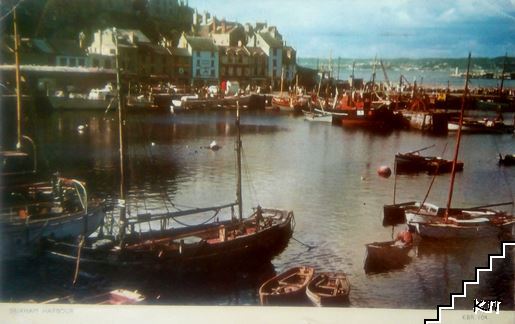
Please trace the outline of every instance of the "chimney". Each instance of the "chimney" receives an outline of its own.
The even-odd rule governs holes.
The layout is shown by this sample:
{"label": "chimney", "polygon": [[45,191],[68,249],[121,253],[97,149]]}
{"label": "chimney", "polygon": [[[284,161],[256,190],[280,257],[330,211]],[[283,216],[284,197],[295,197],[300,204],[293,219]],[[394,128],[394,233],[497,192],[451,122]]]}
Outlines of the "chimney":
{"label": "chimney", "polygon": [[226,33],[226,22],[224,18],[221,22],[222,32],[222,33]]}
{"label": "chimney", "polygon": [[216,16],[214,16],[212,20],[213,21],[212,24],[212,31],[216,33],[216,27],[217,29],[216,22]]}

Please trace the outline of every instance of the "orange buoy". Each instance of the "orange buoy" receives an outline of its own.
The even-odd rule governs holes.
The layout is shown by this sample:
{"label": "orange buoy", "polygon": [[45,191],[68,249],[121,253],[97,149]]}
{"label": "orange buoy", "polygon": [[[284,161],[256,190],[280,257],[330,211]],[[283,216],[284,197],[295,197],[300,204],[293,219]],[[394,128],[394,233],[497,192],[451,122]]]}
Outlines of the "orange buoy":
{"label": "orange buoy", "polygon": [[386,178],[390,177],[391,173],[392,173],[390,168],[387,166],[380,166],[377,171],[378,175],[379,175]]}

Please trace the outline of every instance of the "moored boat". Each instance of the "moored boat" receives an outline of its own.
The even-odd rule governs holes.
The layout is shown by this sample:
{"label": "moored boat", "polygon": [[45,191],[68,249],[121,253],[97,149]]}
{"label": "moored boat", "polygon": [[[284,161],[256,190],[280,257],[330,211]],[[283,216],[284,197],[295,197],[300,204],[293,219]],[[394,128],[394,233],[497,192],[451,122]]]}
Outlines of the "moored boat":
{"label": "moored boat", "polygon": [[313,277],[314,273],[314,268],[305,266],[301,266],[292,268],[264,282],[259,289],[260,305],[303,305],[306,301],[306,288]]}
{"label": "moored boat", "polygon": [[[465,133],[483,133],[498,134],[513,133],[514,129],[514,125],[505,124],[501,119],[492,120],[488,119],[472,119],[464,119],[463,122],[461,131]],[[448,130],[451,132],[457,131],[459,127],[459,121],[454,119],[448,120]]]}
{"label": "moored boat", "polygon": [[401,268],[405,266],[412,259],[408,254],[412,247],[412,243],[404,244],[399,241],[387,241],[385,242],[377,242],[366,244],[366,254],[364,266],[365,273],[378,273]]}
{"label": "moored boat", "polygon": [[317,306],[344,306],[349,302],[350,284],[346,275],[342,272],[332,273],[327,272],[318,274],[311,280],[306,288],[306,294],[313,304]]}
{"label": "moored boat", "polygon": [[514,165],[515,165],[515,154],[507,154],[503,157],[500,153],[499,156],[499,165],[509,166]]}
{"label": "moored boat", "polygon": [[[465,90],[462,100],[456,143],[453,161],[451,169],[451,179],[447,204],[442,213],[438,212],[442,209],[436,208],[427,214],[422,208],[410,208],[405,210],[408,226],[422,237],[438,239],[446,238],[450,239],[463,238],[470,239],[484,237],[499,237],[505,232],[512,234],[515,221],[513,216],[503,212],[486,208],[494,205],[471,208],[451,208],[451,206],[457,162],[461,138],[465,103],[468,91],[468,86],[470,62],[471,55],[469,53],[467,75],[465,82]],[[418,206],[424,206],[423,203]]]}

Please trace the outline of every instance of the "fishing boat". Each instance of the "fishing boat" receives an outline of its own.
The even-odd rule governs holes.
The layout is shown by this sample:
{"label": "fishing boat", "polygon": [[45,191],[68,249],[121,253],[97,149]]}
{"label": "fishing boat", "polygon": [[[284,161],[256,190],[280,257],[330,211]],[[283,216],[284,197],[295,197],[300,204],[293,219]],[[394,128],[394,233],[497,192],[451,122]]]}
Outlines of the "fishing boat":
{"label": "fishing boat", "polygon": [[[94,272],[100,268],[115,269],[123,268],[128,271],[166,269],[172,272],[203,272],[213,270],[226,270],[233,267],[239,268],[250,267],[268,262],[286,247],[294,229],[294,212],[286,210],[256,207],[248,217],[243,218],[241,186],[241,155],[242,147],[240,133],[240,119],[239,108],[236,112],[236,126],[237,134],[235,151],[237,156],[237,176],[236,201],[214,206],[172,211],[157,213],[145,212],[131,216],[126,213],[126,192],[123,173],[125,162],[123,146],[125,135],[123,116],[124,106],[119,102],[120,169],[121,173],[119,216],[117,220],[119,226],[103,237],[97,236],[84,239],[78,245],[76,241],[56,240],[47,240],[45,248],[49,256],[74,262],[83,266],[91,266]],[[177,219],[188,216],[197,219],[204,217],[208,218],[197,225],[189,225]],[[140,230],[146,224],[149,230]],[[119,68],[117,73],[119,81]]]}
{"label": "fishing boat", "polygon": [[398,241],[388,241],[384,242],[377,242],[366,244],[366,254],[364,266],[365,273],[379,273],[401,268],[410,262],[411,258],[408,254],[412,247],[412,244],[403,244]]}
{"label": "fishing boat", "polygon": [[[395,155],[396,171],[401,174],[424,172],[431,174],[439,174],[451,172],[452,166],[452,161],[444,159],[440,157],[430,156],[423,156],[415,152],[409,152],[405,153],[398,153]],[[461,160],[456,163],[457,168],[456,172],[463,171],[464,164]]]}
{"label": "fishing boat", "polygon": [[[405,212],[407,223],[410,229],[414,231],[424,238],[465,238],[498,237],[503,233],[512,233],[515,222],[515,218],[507,213],[491,209],[483,208],[451,208],[452,197],[453,193],[455,176],[457,168],[457,161],[462,131],[464,107],[468,91],[469,69],[468,67],[465,83],[465,91],[463,96],[457,138],[452,167],[450,186],[447,204],[445,209],[435,208],[427,209],[423,207],[431,206],[424,203],[420,203],[418,209],[414,208],[405,208]],[[470,68],[470,55],[469,53],[468,65]]]}
{"label": "fishing boat", "polygon": [[[461,127],[462,127],[461,131],[464,133],[481,133],[500,134],[513,133],[515,126],[506,124],[501,119],[497,119],[493,120],[487,118],[483,119],[475,119],[469,118],[463,120]],[[459,125],[459,120],[452,119],[448,121],[448,131],[453,132],[458,131]]]}
{"label": "fishing boat", "polygon": [[305,121],[306,120],[312,122],[323,122],[332,123],[333,118],[331,114],[326,112],[322,112],[312,111],[314,112],[307,111],[303,111]]}
{"label": "fishing boat", "polygon": [[311,280],[306,288],[306,294],[311,301],[316,306],[341,306],[345,305],[349,302],[350,284],[347,277],[344,273],[338,272],[340,273],[322,273],[318,274]]}
{"label": "fishing boat", "polygon": [[116,106],[113,101],[115,97],[112,86],[109,82],[102,88],[98,88],[91,89],[87,94],[79,93],[66,93],[62,91],[57,91],[53,96],[49,96],[49,99],[54,109],[64,109],[106,110],[112,106]]}
{"label": "fishing boat", "polygon": [[515,154],[507,154],[503,157],[500,153],[499,156],[499,165],[509,166],[514,165],[515,165]]}
{"label": "fishing boat", "polygon": [[[0,192],[0,200],[2,204],[0,208],[0,260],[12,260],[24,257],[31,257],[41,240],[50,237],[59,239],[66,238],[75,238],[80,235],[88,236],[99,227],[104,217],[104,200],[89,197],[84,183],[74,179],[67,179],[55,174],[49,182],[39,182],[40,177],[37,173],[37,150],[33,141],[28,137],[22,135],[21,124],[21,101],[17,36],[16,19],[16,10],[13,11],[15,30],[15,43],[17,98],[17,126],[16,149],[12,151],[4,151],[0,153],[2,161]],[[27,140],[33,146],[29,150],[24,144]]]}
{"label": "fishing boat", "polygon": [[314,273],[314,268],[303,266],[292,268],[264,282],[259,289],[260,305],[296,305],[303,304],[306,300],[306,288],[313,277]]}

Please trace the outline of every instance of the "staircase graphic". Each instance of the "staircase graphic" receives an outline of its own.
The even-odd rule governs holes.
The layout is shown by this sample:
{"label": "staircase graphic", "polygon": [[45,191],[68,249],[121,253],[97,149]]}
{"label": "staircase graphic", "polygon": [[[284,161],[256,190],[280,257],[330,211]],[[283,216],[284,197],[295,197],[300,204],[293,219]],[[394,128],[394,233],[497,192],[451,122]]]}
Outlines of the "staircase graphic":
{"label": "staircase graphic", "polygon": [[480,273],[483,272],[491,272],[493,269],[493,259],[505,259],[508,248],[508,246],[515,246],[515,241],[504,241],[506,242],[501,242],[502,246],[500,254],[489,254],[489,263],[488,267],[476,267],[476,272],[474,280],[463,280],[463,286],[462,293],[450,293],[450,305],[437,305],[437,315],[436,319],[425,319],[423,324],[436,323],[442,323],[442,310],[454,310],[455,304],[455,300],[458,298],[467,298],[467,287],[470,285],[479,285]]}

